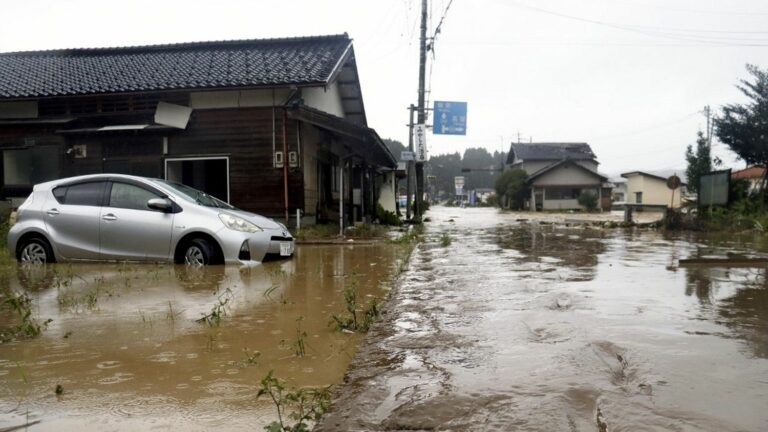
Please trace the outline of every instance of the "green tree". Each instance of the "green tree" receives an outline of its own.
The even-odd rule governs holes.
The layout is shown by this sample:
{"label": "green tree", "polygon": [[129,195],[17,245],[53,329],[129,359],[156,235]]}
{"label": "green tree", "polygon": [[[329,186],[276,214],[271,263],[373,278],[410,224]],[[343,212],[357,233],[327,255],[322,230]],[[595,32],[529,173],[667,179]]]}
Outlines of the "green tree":
{"label": "green tree", "polygon": [[522,209],[527,190],[526,185],[527,174],[523,169],[517,168],[513,168],[506,171],[498,177],[495,183],[495,189],[499,199],[499,203],[502,208],[509,207],[515,209]]}
{"label": "green tree", "polygon": [[711,146],[701,131],[698,131],[697,136],[695,153],[691,144],[687,146],[685,155],[687,162],[686,175],[688,184],[687,187],[691,192],[698,193],[699,177],[712,171],[713,165],[711,155]]}
{"label": "green tree", "polygon": [[[752,76],[753,81],[741,80],[737,88],[750,99],[745,104],[730,104],[723,107],[721,115],[715,119],[716,134],[719,140],[727,146],[749,165],[768,165],[768,70],[761,70],[758,66],[749,64],[745,67]],[[765,175],[761,185],[765,186]]]}

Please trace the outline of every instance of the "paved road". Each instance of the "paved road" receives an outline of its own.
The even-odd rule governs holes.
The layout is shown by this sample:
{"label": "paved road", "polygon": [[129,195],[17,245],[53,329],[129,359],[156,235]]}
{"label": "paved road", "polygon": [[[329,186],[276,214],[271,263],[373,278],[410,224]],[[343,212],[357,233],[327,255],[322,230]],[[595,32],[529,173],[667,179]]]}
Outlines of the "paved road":
{"label": "paved road", "polygon": [[[695,238],[690,235],[667,236],[658,232],[611,230],[544,225],[487,209],[436,208],[431,211],[425,242],[416,249],[401,283],[387,307],[387,313],[369,335],[355,357],[332,410],[316,428],[322,431],[355,430],[528,430],[541,431],[672,430],[753,431],[768,430],[768,304],[765,274],[746,269],[677,269],[678,257],[754,252],[751,240]],[[447,248],[439,240],[444,233],[453,239]]]}

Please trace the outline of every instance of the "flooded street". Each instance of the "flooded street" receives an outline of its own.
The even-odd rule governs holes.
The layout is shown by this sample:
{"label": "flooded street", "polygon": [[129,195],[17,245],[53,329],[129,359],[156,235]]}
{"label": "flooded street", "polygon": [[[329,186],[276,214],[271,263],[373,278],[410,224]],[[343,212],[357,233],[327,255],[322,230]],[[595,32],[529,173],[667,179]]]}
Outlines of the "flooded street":
{"label": "flooded street", "polygon": [[[33,315],[38,321],[53,320],[39,338],[0,344],[0,429],[40,420],[30,430],[72,431],[135,430],[260,430],[275,418],[275,408],[266,398],[256,399],[260,380],[271,370],[291,387],[322,386],[339,383],[360,341],[360,335],[337,332],[330,324],[331,316],[345,311],[344,287],[356,283],[359,302],[385,297],[402,258],[403,247],[384,243],[358,246],[299,246],[293,260],[270,262],[250,268],[227,267],[189,268],[182,266],[98,264],[89,265],[64,264],[27,268],[13,266],[3,277],[2,285],[14,293],[27,293],[33,301]],[[6,329],[14,315],[4,310],[0,323]],[[300,340],[307,355],[297,355]],[[56,395],[56,387],[61,385],[62,395]]]}
{"label": "flooded street", "polygon": [[766,268],[679,267],[677,259],[693,257],[766,256],[766,241],[754,235],[707,235],[646,230],[608,230],[522,220],[520,214],[503,214],[491,209],[437,208],[430,210],[425,242],[418,246],[383,319],[373,329],[355,357],[333,409],[320,426],[320,431],[369,430],[682,431],[768,431],[768,287]]}

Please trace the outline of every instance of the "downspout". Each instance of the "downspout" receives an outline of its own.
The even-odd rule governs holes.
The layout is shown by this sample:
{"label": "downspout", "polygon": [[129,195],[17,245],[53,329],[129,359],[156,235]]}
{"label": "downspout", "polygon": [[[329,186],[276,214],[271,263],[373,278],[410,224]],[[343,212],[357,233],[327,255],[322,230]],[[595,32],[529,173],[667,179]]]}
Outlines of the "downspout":
{"label": "downspout", "polygon": [[285,108],[283,108],[282,117],[282,133],[283,155],[284,198],[284,208],[285,224],[287,225],[289,222],[289,217],[288,186],[288,182],[287,139],[287,112]]}

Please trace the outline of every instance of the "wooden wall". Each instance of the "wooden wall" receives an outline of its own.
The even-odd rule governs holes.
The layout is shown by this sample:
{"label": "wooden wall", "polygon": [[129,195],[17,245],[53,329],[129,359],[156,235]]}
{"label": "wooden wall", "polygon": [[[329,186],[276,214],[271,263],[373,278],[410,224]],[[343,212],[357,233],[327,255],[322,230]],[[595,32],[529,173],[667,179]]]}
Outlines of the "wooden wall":
{"label": "wooden wall", "polygon": [[[168,137],[168,157],[216,155],[229,156],[230,172],[230,195],[232,204],[246,210],[280,218],[284,213],[284,196],[283,169],[273,167],[273,108],[241,108],[234,109],[195,110],[186,130],[178,132]],[[301,163],[298,168],[288,168],[290,217],[294,216],[296,208],[304,209],[303,180]],[[289,151],[297,151],[297,129],[295,121],[288,119],[286,123],[286,138]],[[275,147],[279,152],[283,149],[282,109],[275,109]]]}

